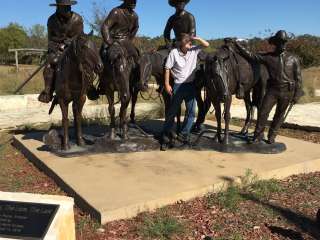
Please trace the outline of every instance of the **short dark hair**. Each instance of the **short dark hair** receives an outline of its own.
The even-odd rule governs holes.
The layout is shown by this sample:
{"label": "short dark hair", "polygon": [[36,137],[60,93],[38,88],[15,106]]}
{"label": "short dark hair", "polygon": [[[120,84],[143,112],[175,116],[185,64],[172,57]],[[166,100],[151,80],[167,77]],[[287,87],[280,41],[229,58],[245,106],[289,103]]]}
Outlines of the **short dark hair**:
{"label": "short dark hair", "polygon": [[180,47],[192,41],[192,37],[188,34],[184,33],[181,33],[178,40],[178,46]]}

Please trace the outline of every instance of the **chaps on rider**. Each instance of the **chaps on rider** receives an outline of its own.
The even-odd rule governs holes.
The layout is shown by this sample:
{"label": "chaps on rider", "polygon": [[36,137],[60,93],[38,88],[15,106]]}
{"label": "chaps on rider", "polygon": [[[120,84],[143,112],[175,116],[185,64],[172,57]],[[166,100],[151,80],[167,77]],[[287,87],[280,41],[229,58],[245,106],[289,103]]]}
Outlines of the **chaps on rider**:
{"label": "chaps on rider", "polygon": [[41,93],[38,98],[39,102],[47,103],[51,102],[53,98],[54,88],[54,81],[56,74],[59,58],[62,54],[68,47],[71,43],[74,38],[83,33],[84,26],[82,17],[76,13],[71,10],[71,6],[77,4],[77,1],[67,0],[56,0],[56,3],[49,5],[56,7],[56,12],[49,17],[47,25],[48,31],[48,63],[45,68],[43,74],[44,75],[45,89]]}

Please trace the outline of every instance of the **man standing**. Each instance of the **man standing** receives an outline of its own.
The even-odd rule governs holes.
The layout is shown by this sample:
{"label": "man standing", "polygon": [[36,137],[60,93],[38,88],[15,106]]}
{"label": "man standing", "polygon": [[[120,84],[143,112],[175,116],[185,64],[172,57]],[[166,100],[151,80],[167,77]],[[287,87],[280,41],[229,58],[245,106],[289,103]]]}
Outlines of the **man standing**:
{"label": "man standing", "polygon": [[170,48],[172,47],[171,32],[173,30],[177,41],[182,40],[178,38],[180,38],[181,34],[189,34],[191,37],[196,36],[196,24],[194,16],[190,13],[185,10],[185,6],[191,1],[189,0],[169,0],[169,5],[175,8],[176,9],[176,13],[169,18],[166,25],[164,32],[164,36],[166,43],[167,47]]}
{"label": "man standing", "polygon": [[262,106],[258,116],[258,120],[254,135],[253,143],[260,142],[263,138],[265,129],[269,115],[273,107],[276,105],[276,111],[268,133],[268,144],[274,144],[278,131],[283,123],[290,104],[297,103],[300,97],[303,96],[301,71],[299,59],[286,51],[286,45],[289,38],[285,31],[282,30],[277,32],[274,36],[269,39],[269,43],[275,46],[275,50],[272,52],[264,54],[254,54],[250,52],[237,43],[236,45],[242,55],[249,60],[264,64],[268,70],[270,78],[268,81],[266,94],[263,100]]}
{"label": "man standing", "polygon": [[49,4],[56,7],[56,11],[48,20],[47,26],[48,30],[48,65],[45,67],[44,72],[45,89],[41,93],[38,98],[39,102],[48,103],[52,101],[54,89],[54,80],[56,72],[56,66],[59,60],[59,57],[63,52],[70,44],[73,38],[83,33],[83,20],[81,16],[71,10],[71,6],[76,4],[76,1],[68,0],[56,0],[56,4]]}
{"label": "man standing", "polygon": [[[201,38],[191,36],[187,34],[182,34],[177,47],[170,52],[165,67],[165,90],[172,98],[172,102],[167,114],[163,132],[163,141],[168,142],[170,137],[175,117],[183,101],[185,101],[186,107],[186,111],[185,118],[180,136],[182,141],[188,141],[190,132],[195,118],[195,102],[196,91],[194,81],[196,71],[198,54],[204,48],[209,47],[209,43]],[[174,79],[174,87],[170,87],[170,75],[171,73]],[[199,41],[200,46],[193,46],[192,43],[193,40]]]}

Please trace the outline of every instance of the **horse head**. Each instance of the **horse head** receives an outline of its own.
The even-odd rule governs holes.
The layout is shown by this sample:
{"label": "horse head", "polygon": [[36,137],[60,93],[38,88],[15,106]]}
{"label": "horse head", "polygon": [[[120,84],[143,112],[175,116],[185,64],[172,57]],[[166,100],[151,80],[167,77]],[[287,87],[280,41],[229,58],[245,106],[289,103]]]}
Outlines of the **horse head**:
{"label": "horse head", "polygon": [[90,35],[82,34],[74,41],[74,50],[76,54],[78,61],[82,67],[84,71],[88,74],[96,73],[97,75],[101,73],[103,69],[103,63],[100,57],[100,55],[97,47],[94,41],[90,39]]}
{"label": "horse head", "polygon": [[139,89],[142,91],[146,91],[148,88],[148,83],[151,78],[152,74],[152,63],[150,58],[150,54],[146,53],[141,56],[139,62],[139,73],[138,71],[139,77],[139,82],[141,86],[139,86]]}
{"label": "horse head", "polygon": [[208,80],[209,87],[210,87],[215,90],[216,95],[222,100],[220,101],[225,101],[229,94],[228,82],[229,78],[229,72],[227,62],[229,58],[229,56],[228,56],[222,52],[217,52],[214,54],[212,54],[207,57],[206,62],[205,72],[207,77],[209,81]]}

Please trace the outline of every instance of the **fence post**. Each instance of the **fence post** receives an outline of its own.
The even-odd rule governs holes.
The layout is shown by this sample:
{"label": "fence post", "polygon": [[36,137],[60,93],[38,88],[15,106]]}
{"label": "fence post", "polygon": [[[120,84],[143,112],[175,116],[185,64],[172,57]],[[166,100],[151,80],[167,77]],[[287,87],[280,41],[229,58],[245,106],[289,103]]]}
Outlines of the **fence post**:
{"label": "fence post", "polygon": [[18,56],[18,52],[16,49],[15,54],[15,56],[16,68],[17,73],[19,71],[19,67]]}

